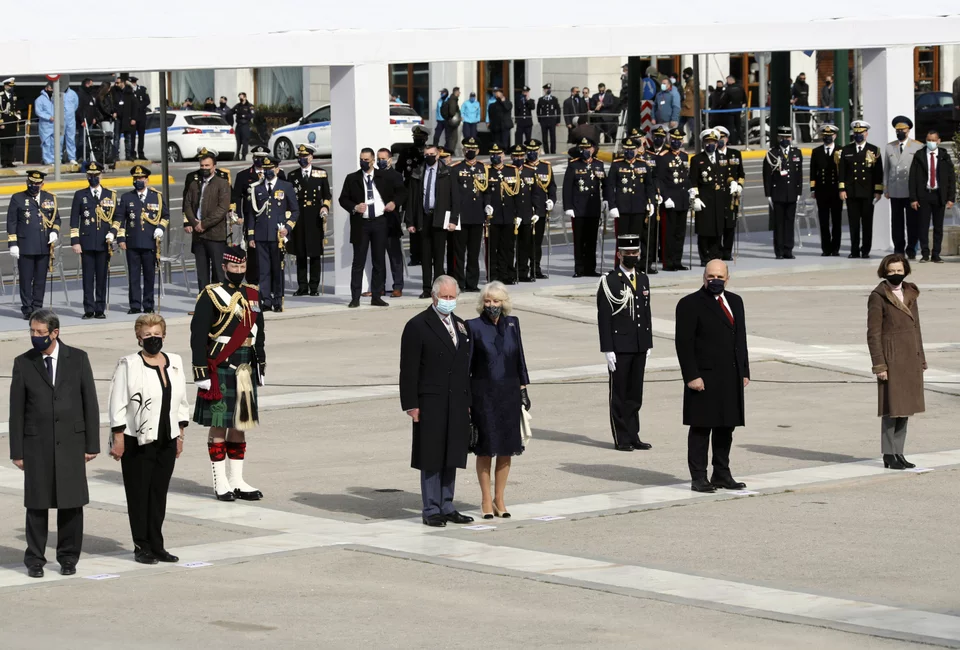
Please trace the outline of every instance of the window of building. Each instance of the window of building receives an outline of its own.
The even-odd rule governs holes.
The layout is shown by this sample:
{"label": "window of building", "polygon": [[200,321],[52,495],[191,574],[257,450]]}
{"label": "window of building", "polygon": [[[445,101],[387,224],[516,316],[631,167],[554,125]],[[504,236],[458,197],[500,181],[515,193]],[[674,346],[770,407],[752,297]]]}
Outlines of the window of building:
{"label": "window of building", "polygon": [[254,104],[275,107],[289,107],[296,111],[302,110],[303,98],[303,67],[279,67],[275,68],[254,68],[254,85],[255,91]]}
{"label": "window of building", "polygon": [[[657,57],[657,61],[656,66],[659,73],[666,76],[675,75],[680,79],[681,67],[681,58],[678,54],[674,56],[669,56]],[[640,57],[640,68],[643,75],[646,76],[646,69],[651,66],[652,59],[649,57]],[[612,90],[616,89],[608,86]]]}
{"label": "window of building", "polygon": [[410,63],[406,64],[390,64],[390,93],[391,97],[409,105],[424,119],[428,119],[430,110],[429,91],[429,63]]}
{"label": "window of building", "polygon": [[940,74],[940,48],[936,46],[921,46],[914,49],[914,68],[915,92],[928,92],[940,90],[939,78]]}
{"label": "window of building", "polygon": [[168,95],[173,105],[180,106],[187,98],[192,98],[196,106],[202,106],[205,97],[214,97],[214,69],[201,70],[174,71],[169,74]]}
{"label": "window of building", "polygon": [[[758,106],[760,97],[759,86],[759,63],[753,53],[731,53],[730,58],[730,73],[743,88],[747,96],[748,106],[754,107]],[[767,64],[767,78],[769,81],[769,64]]]}

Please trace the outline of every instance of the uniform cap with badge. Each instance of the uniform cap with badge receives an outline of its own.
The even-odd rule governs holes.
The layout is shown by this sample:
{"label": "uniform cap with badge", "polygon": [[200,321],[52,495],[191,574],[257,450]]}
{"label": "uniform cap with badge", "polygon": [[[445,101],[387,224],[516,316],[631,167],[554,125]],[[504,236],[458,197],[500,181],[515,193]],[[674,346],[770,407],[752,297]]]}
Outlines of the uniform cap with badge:
{"label": "uniform cap with badge", "polygon": [[525,148],[521,144],[516,144],[511,150],[511,156],[516,157],[523,157],[526,152]]}
{"label": "uniform cap with badge", "polygon": [[205,147],[199,147],[197,150],[198,157],[212,156],[216,159],[219,155],[219,151]]}
{"label": "uniform cap with badge", "polygon": [[251,155],[255,157],[262,156],[269,156],[270,152],[268,148],[262,145],[256,145],[251,150]]}
{"label": "uniform cap with badge", "polygon": [[623,141],[622,145],[624,149],[633,149],[637,148],[637,143],[632,137],[628,137]]}
{"label": "uniform cap with badge", "polygon": [[479,144],[474,136],[473,137],[465,138],[461,141],[462,148],[466,149],[470,149],[479,150]]}
{"label": "uniform cap with badge", "polygon": [[685,132],[681,129],[679,127],[675,127],[668,132],[671,138],[683,140],[685,136]]}
{"label": "uniform cap with badge", "polygon": [[310,145],[306,144],[300,144],[297,149],[297,156],[300,157],[312,156],[315,155],[316,151],[314,147]]}
{"label": "uniform cap with badge", "polygon": [[835,135],[839,132],[839,128],[832,124],[823,124],[818,128],[818,133],[822,135]]}
{"label": "uniform cap with badge", "polygon": [[713,128],[709,128],[701,131],[700,136],[701,141],[705,143],[708,142],[715,142],[719,140],[719,135],[717,131]]}
{"label": "uniform cap with badge", "polygon": [[617,236],[617,246],[620,251],[629,252],[640,250],[640,236],[637,234],[622,234]]}
{"label": "uniform cap with badge", "polygon": [[864,133],[868,131],[872,127],[869,123],[864,120],[856,120],[851,123],[851,129],[853,133]]}
{"label": "uniform cap with badge", "polygon": [[502,154],[504,152],[503,151],[499,144],[494,143],[490,148],[489,153],[492,155],[498,154]]}
{"label": "uniform cap with badge", "polygon": [[277,160],[271,156],[264,154],[262,167],[267,170],[276,168],[277,164]]}
{"label": "uniform cap with badge", "polygon": [[783,138],[793,138],[793,129],[789,126],[780,126],[777,130],[778,137]]}
{"label": "uniform cap with badge", "polygon": [[900,115],[895,117],[892,121],[892,125],[895,130],[909,130],[913,128],[914,124],[910,118],[906,116]]}
{"label": "uniform cap with badge", "polygon": [[412,136],[415,140],[419,139],[426,140],[429,136],[429,131],[421,126],[417,125],[412,130]]}
{"label": "uniform cap with badge", "polygon": [[536,139],[532,139],[526,142],[526,149],[529,151],[539,151],[542,147],[542,142]]}
{"label": "uniform cap with badge", "polygon": [[666,137],[667,133],[666,128],[662,125],[658,125],[652,130],[651,134],[654,136],[659,136]]}
{"label": "uniform cap with badge", "polygon": [[46,175],[44,172],[37,170],[28,170],[26,176],[28,181],[36,183],[43,182]]}
{"label": "uniform cap with badge", "polygon": [[142,165],[137,164],[132,167],[130,172],[132,177],[137,178],[145,177],[149,177],[152,173],[150,169]]}
{"label": "uniform cap with badge", "polygon": [[719,133],[721,137],[730,137],[730,132],[726,127],[718,125],[712,128]]}
{"label": "uniform cap with badge", "polygon": [[91,161],[87,166],[86,173],[90,175],[100,175],[103,171],[103,166],[95,161]]}
{"label": "uniform cap with badge", "polygon": [[15,86],[15,77],[10,77],[8,78],[3,80],[2,84],[4,85],[2,86]]}

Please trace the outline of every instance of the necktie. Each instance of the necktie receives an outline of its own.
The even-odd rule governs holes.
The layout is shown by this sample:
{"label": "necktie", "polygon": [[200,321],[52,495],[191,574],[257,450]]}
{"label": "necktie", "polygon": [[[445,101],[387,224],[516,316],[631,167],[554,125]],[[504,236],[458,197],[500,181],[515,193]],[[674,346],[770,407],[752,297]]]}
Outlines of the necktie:
{"label": "necktie", "polygon": [[427,182],[424,200],[424,207],[426,211],[432,211],[434,206],[433,205],[433,167],[427,169]]}
{"label": "necktie", "polygon": [[54,380],[53,360],[51,356],[45,356],[44,360],[49,378],[52,384]]}
{"label": "necktie", "polygon": [[936,189],[936,180],[935,157],[935,153],[930,153],[930,162],[929,166],[930,170],[929,185],[931,189]]}
{"label": "necktie", "polygon": [[902,142],[899,145],[899,151],[902,155],[904,148],[904,146]]}
{"label": "necktie", "polygon": [[267,193],[270,194],[271,194],[273,190],[273,186],[272,183],[268,183],[267,186]]}
{"label": "necktie", "polygon": [[443,321],[455,347],[457,347],[458,342],[456,334],[451,322],[449,316],[443,318]]}
{"label": "necktie", "polygon": [[630,274],[629,273],[628,278],[634,290],[636,289],[636,277],[634,274]]}
{"label": "necktie", "polygon": [[[366,202],[369,204],[374,204],[373,184],[373,180],[372,175],[366,175]],[[371,213],[366,216],[376,216]]]}
{"label": "necktie", "polygon": [[100,198],[100,194],[99,190],[95,190],[94,193],[94,197],[97,202],[99,202]]}
{"label": "necktie", "polygon": [[732,314],[727,307],[722,298],[722,296],[718,295],[717,300],[722,310],[732,326],[734,323],[734,319]]}

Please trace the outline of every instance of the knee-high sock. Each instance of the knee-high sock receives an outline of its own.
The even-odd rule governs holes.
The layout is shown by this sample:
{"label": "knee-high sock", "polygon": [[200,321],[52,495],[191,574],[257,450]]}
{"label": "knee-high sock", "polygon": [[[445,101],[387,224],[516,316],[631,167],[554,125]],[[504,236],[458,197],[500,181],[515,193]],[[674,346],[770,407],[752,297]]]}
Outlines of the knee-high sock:
{"label": "knee-high sock", "polygon": [[226,470],[228,479],[231,486],[242,493],[258,493],[257,488],[251,486],[243,480],[243,465],[245,457],[246,446],[246,442],[226,442],[226,451],[227,455]]}
{"label": "knee-high sock", "polygon": [[226,462],[227,448],[225,442],[210,442],[208,445],[208,452],[210,457],[215,494],[221,495],[234,492],[228,479],[227,473]]}

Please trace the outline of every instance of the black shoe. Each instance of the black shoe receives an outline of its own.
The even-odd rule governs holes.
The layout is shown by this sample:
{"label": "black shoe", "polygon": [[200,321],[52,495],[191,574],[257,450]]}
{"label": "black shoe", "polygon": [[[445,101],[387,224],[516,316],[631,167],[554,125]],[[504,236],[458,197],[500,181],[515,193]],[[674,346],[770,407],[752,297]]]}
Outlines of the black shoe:
{"label": "black shoe", "polygon": [[652,448],[652,444],[641,441],[632,444],[633,449],[638,450],[648,450]]}
{"label": "black shoe", "polygon": [[916,464],[911,463],[902,455],[895,455],[896,459],[905,467],[908,469],[916,468]]}
{"label": "black shoe", "polygon": [[128,315],[143,313],[141,309],[130,308],[127,312]]}
{"label": "black shoe", "polygon": [[145,549],[137,548],[135,550],[135,561],[138,563],[151,565],[159,563],[159,561],[151,552]]}
{"label": "black shoe", "polygon": [[377,297],[372,299],[370,304],[374,306],[383,307],[387,307],[390,305],[381,298]]}
{"label": "black shoe", "polygon": [[479,287],[468,287],[463,291],[471,293],[476,293],[480,292],[480,291]]}
{"label": "black shoe", "polygon": [[536,278],[526,277],[519,277],[519,282],[529,283],[530,282],[534,282]]}
{"label": "black shoe", "polygon": [[457,510],[449,514],[443,515],[446,521],[451,523],[458,524],[466,524],[474,522],[474,518],[460,513]]}
{"label": "black shoe", "polygon": [[516,281],[511,279],[509,280],[504,280],[503,283],[505,285],[512,285],[516,284]]}
{"label": "black shoe", "polygon": [[348,308],[358,308],[360,303],[358,299],[354,299],[356,300],[351,300],[349,304],[348,303]]}
{"label": "black shoe", "polygon": [[23,320],[30,320],[30,314],[23,314]]}
{"label": "black shoe", "polygon": [[320,295],[319,291],[317,290],[310,290],[309,292],[309,296],[311,296],[315,297]]}
{"label": "black shoe", "polygon": [[94,318],[97,319],[105,319],[106,317],[105,313],[101,311],[94,313]]}
{"label": "black shoe", "polygon": [[822,254],[821,252],[821,257],[827,257],[831,255],[831,253],[829,252],[823,252]]}
{"label": "black shoe", "polygon": [[298,289],[292,294],[295,296],[303,296],[308,294],[308,291],[305,289]]}
{"label": "black shoe", "polygon": [[215,494],[217,500],[222,501],[230,502],[235,500],[235,496],[234,496],[233,492],[228,492],[223,494]]}
{"label": "black shoe", "polygon": [[175,563],[179,562],[179,558],[176,556],[171,554],[165,550],[159,551],[153,551],[152,554],[159,562],[170,563]]}
{"label": "black shoe", "polygon": [[601,277],[602,274],[596,271],[592,271],[594,272],[585,273],[584,275],[587,277]]}
{"label": "black shoe", "polygon": [[409,266],[420,266],[422,263],[420,259],[411,257],[409,261]]}
{"label": "black shoe", "polygon": [[578,278],[583,277],[583,274],[581,273],[575,272],[572,277],[574,278]]}
{"label": "black shoe", "polygon": [[76,575],[76,564],[67,562],[62,564],[61,565],[60,574],[64,576]]}
{"label": "black shoe", "polygon": [[936,255],[932,257],[932,262],[940,264],[945,262],[944,261],[940,256]]}
{"label": "black shoe", "polygon": [[238,487],[233,490],[234,497],[241,500],[254,501],[262,499],[263,495],[261,491],[257,490],[246,492],[241,491]]}
{"label": "black shoe", "polygon": [[691,483],[691,490],[693,491],[707,493],[712,493],[716,492],[716,488],[709,482],[705,479],[694,479]]}
{"label": "black shoe", "polygon": [[783,255],[784,259],[795,259],[795,256],[791,253],[787,253]]}
{"label": "black shoe", "polygon": [[921,259],[918,261],[921,263],[925,263],[929,262],[929,257],[926,255],[922,255]]}
{"label": "black shoe", "polygon": [[43,566],[39,565],[35,565],[28,568],[28,576],[32,578],[44,578],[44,571]]}
{"label": "black shoe", "polygon": [[419,298],[422,299],[428,299],[432,297],[430,292],[428,291],[424,291],[420,294]]}
{"label": "black shoe", "polygon": [[675,267],[674,266],[674,270],[679,271],[686,271],[690,269],[682,264]]}
{"label": "black shoe", "polygon": [[648,267],[645,274],[649,275],[658,274],[658,270],[654,267]]}
{"label": "black shoe", "polygon": [[446,519],[443,515],[439,514],[434,514],[422,518],[423,524],[432,527],[446,527]]}
{"label": "black shoe", "polygon": [[93,312],[86,312],[80,317],[84,320],[87,320],[93,318],[94,314]]}
{"label": "black shoe", "polygon": [[861,253],[860,259],[870,259],[870,255],[867,253]]}
{"label": "black shoe", "polygon": [[741,490],[747,488],[745,483],[736,481],[731,475],[721,476],[714,474],[709,483],[716,488],[721,488],[731,490]]}
{"label": "black shoe", "polygon": [[282,305],[278,304],[272,306],[273,313],[274,312],[275,312],[279,313],[283,311],[283,309]]}
{"label": "black shoe", "polygon": [[849,260],[850,259],[856,259],[860,258],[859,253],[852,252],[847,256]]}
{"label": "black shoe", "polygon": [[907,253],[907,258],[910,260],[915,260],[916,258],[916,253],[914,252],[910,252],[912,253]]}
{"label": "black shoe", "polygon": [[535,274],[536,279],[548,279],[549,277],[548,275],[539,270],[537,270]]}
{"label": "black shoe", "polygon": [[831,256],[840,256],[840,252],[838,251],[833,251],[831,254]]}
{"label": "black shoe", "polygon": [[783,257],[781,254],[777,253],[776,255],[775,253],[775,259],[779,260],[784,258]]}
{"label": "black shoe", "polygon": [[884,454],[883,457],[884,468],[896,470],[903,470],[908,468],[901,463],[897,455],[888,454]]}
{"label": "black shoe", "polygon": [[634,447],[632,445],[628,445],[624,446],[615,445],[615,450],[620,451],[626,452],[630,452],[634,451]]}

